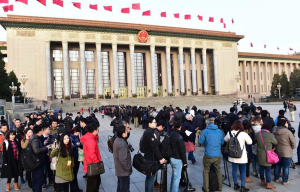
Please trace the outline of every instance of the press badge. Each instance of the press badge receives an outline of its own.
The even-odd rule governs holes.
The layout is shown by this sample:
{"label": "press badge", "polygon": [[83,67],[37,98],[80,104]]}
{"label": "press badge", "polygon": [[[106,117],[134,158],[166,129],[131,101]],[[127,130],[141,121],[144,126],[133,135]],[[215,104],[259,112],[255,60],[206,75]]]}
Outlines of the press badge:
{"label": "press badge", "polygon": [[67,165],[69,168],[71,165],[71,160],[68,160]]}

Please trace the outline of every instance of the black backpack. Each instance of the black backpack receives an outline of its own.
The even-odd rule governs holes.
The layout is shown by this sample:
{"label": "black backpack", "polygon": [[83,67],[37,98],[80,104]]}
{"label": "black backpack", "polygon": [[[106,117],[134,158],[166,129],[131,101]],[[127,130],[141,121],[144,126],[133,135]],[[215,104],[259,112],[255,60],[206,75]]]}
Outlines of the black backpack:
{"label": "black backpack", "polygon": [[146,112],[143,112],[142,120],[145,121],[148,119],[148,112],[144,111]]}
{"label": "black backpack", "polygon": [[238,133],[237,134],[233,136],[231,132],[232,131],[229,131],[230,137],[230,139],[228,145],[228,156],[232,158],[241,158],[242,156],[243,150],[245,149],[241,149],[240,143],[239,142],[237,138],[239,134],[242,131],[238,131]]}
{"label": "black backpack", "polygon": [[217,175],[215,171],[211,169],[210,168],[209,175],[209,192],[211,192],[218,191],[219,189],[219,185]]}
{"label": "black backpack", "polygon": [[32,142],[32,140],[31,140],[26,148],[22,150],[21,155],[21,159],[22,167],[23,167],[25,171],[32,171],[36,169],[36,168],[40,166],[40,159],[33,153],[31,144]]}
{"label": "black backpack", "polygon": [[163,157],[164,158],[168,160],[172,157],[173,153],[170,143],[171,139],[170,140],[170,136],[166,135],[164,138],[164,140],[160,143],[159,148],[161,153]]}
{"label": "black backpack", "polygon": [[145,149],[143,141],[144,134],[143,134],[140,140],[139,147],[140,148],[139,151],[143,153],[145,153]]}

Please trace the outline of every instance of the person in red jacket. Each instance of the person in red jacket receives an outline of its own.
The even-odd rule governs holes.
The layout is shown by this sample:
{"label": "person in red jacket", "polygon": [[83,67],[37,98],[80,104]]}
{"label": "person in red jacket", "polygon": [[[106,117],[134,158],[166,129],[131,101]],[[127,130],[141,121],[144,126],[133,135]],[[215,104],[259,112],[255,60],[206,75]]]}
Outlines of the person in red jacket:
{"label": "person in red jacket", "polygon": [[[86,174],[87,172],[87,165],[91,163],[97,163],[101,161],[101,157],[99,147],[97,142],[98,140],[98,134],[99,130],[97,126],[91,123],[92,124],[87,125],[86,130],[89,132],[80,138],[80,140],[83,144],[84,158],[83,166],[83,170]],[[98,176],[87,176],[86,191],[89,192],[98,192],[100,187],[101,179],[100,175],[96,175]]]}

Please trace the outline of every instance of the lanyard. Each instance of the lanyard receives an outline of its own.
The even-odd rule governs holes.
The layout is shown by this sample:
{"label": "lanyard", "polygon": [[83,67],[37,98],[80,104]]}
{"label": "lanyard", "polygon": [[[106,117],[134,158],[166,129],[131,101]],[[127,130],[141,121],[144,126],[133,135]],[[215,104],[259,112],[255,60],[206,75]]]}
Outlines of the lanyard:
{"label": "lanyard", "polygon": [[270,131],[265,129],[261,129],[261,131],[267,132],[270,133]]}

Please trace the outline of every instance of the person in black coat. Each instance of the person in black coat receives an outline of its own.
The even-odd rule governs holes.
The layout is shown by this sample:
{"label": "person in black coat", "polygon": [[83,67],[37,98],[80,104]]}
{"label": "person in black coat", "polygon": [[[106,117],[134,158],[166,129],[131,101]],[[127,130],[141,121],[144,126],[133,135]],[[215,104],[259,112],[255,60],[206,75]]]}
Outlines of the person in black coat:
{"label": "person in black coat", "polygon": [[70,114],[68,113],[67,112],[65,119],[63,120],[64,122],[67,134],[69,135],[73,127],[74,122]]}
{"label": "person in black coat", "polygon": [[15,131],[11,131],[6,134],[6,140],[3,144],[3,164],[1,172],[1,177],[3,178],[7,178],[6,191],[10,191],[10,187],[11,179],[14,178],[14,184],[15,190],[19,190],[18,185],[18,177],[22,175],[22,167],[20,157],[21,151],[21,147],[19,142],[16,138],[16,133]]}
{"label": "person in black coat", "polygon": [[[185,118],[186,118],[186,120],[182,125],[182,132],[184,132],[188,130],[188,131],[193,132],[187,137],[189,137],[189,141],[193,143],[194,145],[195,143],[196,131],[199,129],[195,127],[195,122],[191,121],[193,120],[193,118],[191,114],[187,114]],[[189,152],[188,155],[188,160],[191,160],[193,164],[196,162],[195,158],[193,154],[193,152]]]}

